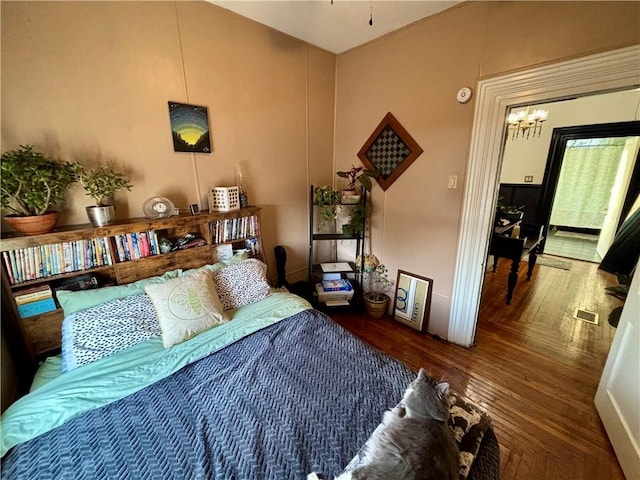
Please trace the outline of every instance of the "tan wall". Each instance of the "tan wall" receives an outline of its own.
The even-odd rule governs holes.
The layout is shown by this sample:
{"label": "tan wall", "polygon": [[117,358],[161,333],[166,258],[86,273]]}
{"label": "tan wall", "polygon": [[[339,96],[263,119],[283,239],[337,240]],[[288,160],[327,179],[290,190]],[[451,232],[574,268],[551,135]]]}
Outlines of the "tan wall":
{"label": "tan wall", "polygon": [[[456,101],[456,92],[463,86],[474,87],[478,79],[565,59],[640,43],[640,4],[634,2],[468,2],[363,46],[338,56],[338,66],[335,153],[337,170],[358,162],[356,153],[387,112],[392,112],[425,151],[386,192],[374,186],[373,251],[386,265],[393,276],[401,269],[432,278],[434,285],[429,331],[447,338],[464,179],[473,119],[474,100],[464,106]],[[458,175],[458,189],[447,189],[449,175]]]}
{"label": "tan wall", "polygon": [[[250,202],[263,207],[265,245],[274,274],[273,247],[279,243],[288,247],[287,269],[294,276],[305,276],[307,244],[307,185],[332,176],[335,56],[205,2],[2,2],[2,151],[10,150],[20,144],[32,144],[45,152],[65,159],[89,162],[108,159],[131,174],[133,190],[115,195],[118,218],[142,216],[142,202],[153,195],[166,196],[182,209],[197,201],[205,209],[207,187],[234,184],[234,166],[242,163]],[[168,112],[168,100],[208,106],[213,154],[173,153]],[[87,223],[84,207],[93,203],[79,187],[70,192],[61,224]]]}
{"label": "tan wall", "polygon": [[[464,106],[454,100],[458,88],[475,85],[478,79],[572,57],[640,43],[640,4],[633,2],[468,2],[337,57],[204,2],[2,2],[2,99],[2,151],[28,142],[48,153],[72,160],[109,159],[132,173],[134,190],[117,195],[119,217],[140,216],[142,201],[153,195],[169,196],[180,208],[197,201],[206,208],[204,196],[208,186],[232,184],[234,165],[243,163],[251,202],[263,206],[266,247],[271,260],[276,243],[288,246],[288,273],[302,277],[306,264],[308,185],[335,181],[334,172],[359,163],[355,154],[387,111],[392,111],[425,151],[387,192],[374,187],[373,249],[393,274],[400,268],[435,279],[430,330],[446,338],[465,172],[473,118],[473,100]],[[208,105],[214,150],[212,155],[173,153],[167,111],[168,100]],[[69,195],[63,223],[85,223],[84,207],[92,202],[78,188]],[[447,189],[448,175],[458,175],[458,189]]]}

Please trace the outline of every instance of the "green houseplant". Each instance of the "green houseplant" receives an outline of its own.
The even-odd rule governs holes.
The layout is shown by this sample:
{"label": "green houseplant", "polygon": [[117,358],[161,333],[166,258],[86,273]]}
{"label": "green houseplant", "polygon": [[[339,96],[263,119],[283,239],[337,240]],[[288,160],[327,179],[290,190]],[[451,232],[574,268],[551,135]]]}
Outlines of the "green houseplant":
{"label": "green houseplant", "polygon": [[358,193],[357,184],[361,184],[369,193],[373,187],[372,179],[379,175],[379,170],[366,170],[362,167],[356,167],[352,165],[351,169],[344,171],[335,172],[339,177],[345,179],[347,183],[345,187],[342,191],[342,202],[346,204],[358,203],[360,197]]}
{"label": "green houseplant", "polygon": [[[20,145],[18,149],[5,152],[1,157],[0,167],[1,172],[0,181],[1,204],[5,220],[15,229],[27,234],[40,234],[53,230],[59,214],[55,210],[63,200],[69,187],[77,181],[76,167],[73,163],[52,159],[37,151],[30,145]],[[34,228],[25,227],[24,222]]]}
{"label": "green houseplant", "polygon": [[132,185],[126,175],[116,171],[110,164],[102,164],[92,168],[88,168],[83,166],[78,169],[79,181],[83,186],[87,195],[91,197],[96,201],[96,205],[86,207],[87,214],[91,222],[95,226],[102,226],[111,224],[115,218],[115,214],[113,206],[110,202],[114,193],[123,189],[130,191]]}
{"label": "green houseplant", "polygon": [[352,206],[351,209],[348,222],[342,225],[343,234],[347,236],[364,235],[364,229],[365,221],[370,214],[371,209],[370,206],[362,203],[359,203]]}
{"label": "green houseplant", "polygon": [[363,273],[363,282],[365,289],[363,296],[366,312],[370,317],[379,318],[385,314],[390,300],[389,296],[385,293],[387,289],[391,287],[393,283],[388,276],[388,271],[385,265],[379,261],[375,255],[371,254],[366,254],[362,257],[356,258],[356,268]]}
{"label": "green houseplant", "polygon": [[338,215],[338,211],[340,203],[340,192],[328,186],[318,186],[314,188],[313,204],[320,208],[320,225],[324,226],[329,225],[335,227],[335,221]]}

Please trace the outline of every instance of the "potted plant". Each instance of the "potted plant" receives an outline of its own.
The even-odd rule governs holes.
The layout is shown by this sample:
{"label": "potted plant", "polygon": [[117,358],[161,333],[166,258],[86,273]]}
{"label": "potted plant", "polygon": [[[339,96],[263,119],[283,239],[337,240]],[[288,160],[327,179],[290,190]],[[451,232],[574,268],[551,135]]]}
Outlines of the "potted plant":
{"label": "potted plant", "polygon": [[87,214],[92,224],[98,227],[108,225],[114,222],[115,216],[113,205],[111,203],[113,194],[117,191],[123,189],[130,191],[132,186],[125,174],[115,171],[111,165],[103,164],[93,168],[88,168],[83,166],[79,168],[79,179],[84,188],[86,193],[96,201],[96,205],[86,207]]}
{"label": "potted plant", "polygon": [[30,235],[46,233],[53,229],[57,221],[59,213],[55,210],[62,201],[69,187],[77,181],[76,168],[74,164],[49,158],[37,151],[30,145],[20,145],[19,149],[8,151],[2,154],[0,164],[1,168],[0,183],[1,203],[5,221],[18,231]]}
{"label": "potted plant", "polygon": [[373,318],[380,318],[386,313],[390,298],[385,291],[394,284],[388,277],[388,271],[384,264],[379,261],[375,255],[371,254],[366,254],[362,257],[356,258],[356,268],[363,272],[363,283],[366,287],[363,297],[367,315]]}
{"label": "potted plant", "polygon": [[335,228],[335,221],[338,215],[338,211],[340,203],[340,192],[328,186],[316,186],[314,190],[313,204],[320,207],[320,225],[324,226],[328,225]]}
{"label": "potted plant", "polygon": [[342,231],[344,235],[349,236],[364,235],[364,231],[365,221],[368,217],[371,210],[370,206],[361,203],[352,206],[351,209],[348,222],[342,225]]}
{"label": "potted plant", "polygon": [[342,203],[349,204],[354,204],[359,202],[360,198],[357,188],[357,183],[360,183],[367,191],[371,191],[373,183],[371,179],[376,177],[381,173],[377,170],[366,170],[362,167],[356,167],[352,165],[352,169],[345,171],[340,171],[336,172],[339,177],[346,179],[347,183],[346,187],[342,191]]}

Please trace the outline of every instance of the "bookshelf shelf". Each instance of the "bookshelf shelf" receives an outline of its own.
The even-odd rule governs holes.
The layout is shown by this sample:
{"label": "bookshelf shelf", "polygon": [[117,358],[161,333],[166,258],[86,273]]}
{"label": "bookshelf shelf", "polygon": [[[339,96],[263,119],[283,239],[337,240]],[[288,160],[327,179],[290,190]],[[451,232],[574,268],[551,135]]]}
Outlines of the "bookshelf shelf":
{"label": "bookshelf shelf", "polygon": [[[63,281],[86,275],[96,275],[103,285],[120,285],[161,274],[169,270],[194,268],[216,261],[216,247],[226,243],[236,248],[243,248],[250,241],[253,246],[252,256],[265,262],[264,250],[260,233],[260,208],[251,206],[229,212],[202,212],[196,215],[187,214],[154,220],[145,218],[123,220],[111,225],[97,228],[87,224],[62,227],[46,234],[30,236],[4,232],[0,244],[2,283],[2,325],[11,337],[22,336],[26,341],[24,348],[32,365],[60,348],[62,323],[64,312],[60,309],[23,318],[18,313],[16,298],[22,290],[40,285],[49,285],[55,298],[55,291]],[[202,245],[162,253],[159,243],[162,237],[174,241],[188,233],[204,240]],[[216,237],[216,229],[223,225],[236,228],[227,231],[234,234],[239,238]],[[91,253],[91,264],[85,262],[89,255],[81,246],[96,245]],[[27,253],[19,267],[16,263],[18,252]],[[67,250],[66,265],[64,261],[64,245],[76,245]],[[124,251],[123,239],[126,239],[130,249],[127,256]],[[57,255],[58,269],[53,268],[53,255]],[[19,272],[22,276],[19,282],[16,277]],[[13,253],[14,263],[10,262]],[[133,243],[135,237],[137,248]]]}

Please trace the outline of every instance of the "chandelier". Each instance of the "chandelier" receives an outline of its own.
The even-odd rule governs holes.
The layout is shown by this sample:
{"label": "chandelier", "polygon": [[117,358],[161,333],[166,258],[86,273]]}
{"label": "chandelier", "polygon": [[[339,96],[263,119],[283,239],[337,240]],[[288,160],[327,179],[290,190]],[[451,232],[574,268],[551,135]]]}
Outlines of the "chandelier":
{"label": "chandelier", "polygon": [[528,108],[510,113],[507,120],[512,139],[518,138],[521,134],[523,138],[532,138],[539,137],[542,129],[542,123],[548,119],[548,111],[540,109],[533,110],[530,114],[529,107]]}

